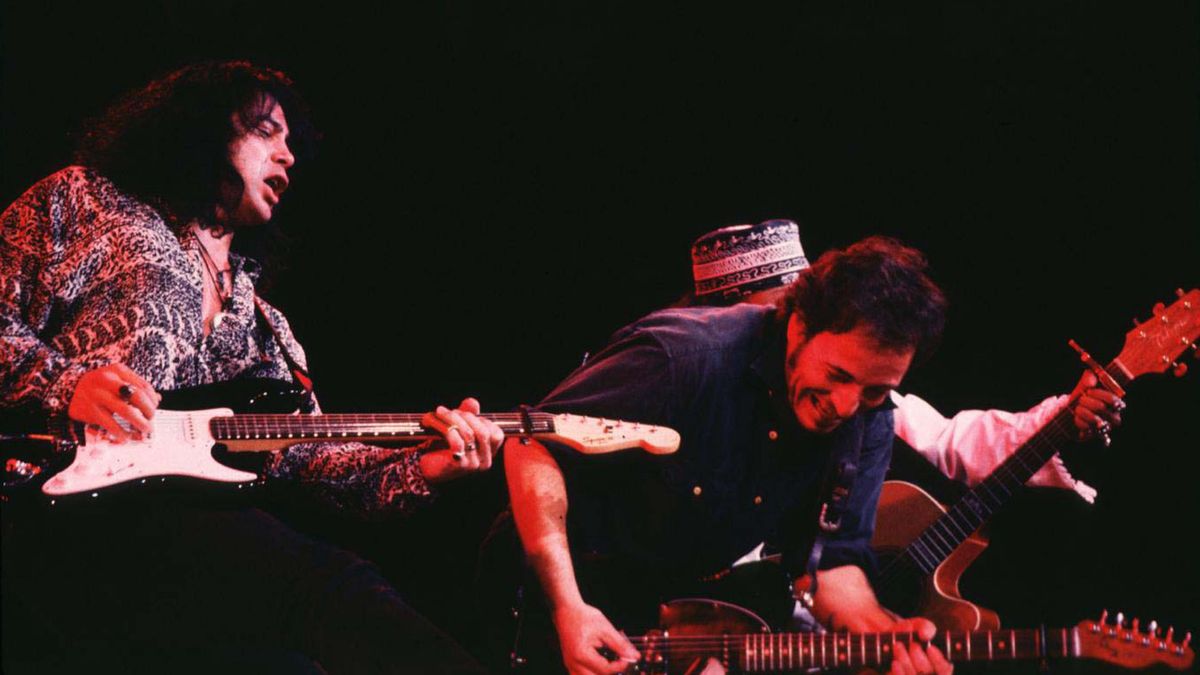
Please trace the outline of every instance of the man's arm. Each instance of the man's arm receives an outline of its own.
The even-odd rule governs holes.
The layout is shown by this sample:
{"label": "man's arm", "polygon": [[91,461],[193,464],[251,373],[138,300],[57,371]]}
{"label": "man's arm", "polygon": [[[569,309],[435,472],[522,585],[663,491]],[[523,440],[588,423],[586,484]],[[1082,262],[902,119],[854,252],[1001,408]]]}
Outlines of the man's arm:
{"label": "man's arm", "polygon": [[[931,640],[937,630],[930,620],[920,618],[901,619],[882,607],[878,602],[862,570],[855,566],[842,566],[818,572],[818,591],[814,598],[813,614],[827,629],[857,632],[917,632],[923,640]],[[947,674],[952,671],[952,666],[936,646],[923,647],[914,642],[905,650],[897,650],[890,672],[896,675],[909,675],[913,672]]]}
{"label": "man's arm", "polygon": [[65,222],[75,210],[69,175],[64,171],[46,178],[29,189],[0,215],[0,407],[37,406],[52,414],[65,412],[76,384],[88,368],[74,363],[59,351],[46,344],[39,335],[46,312],[33,310],[31,306],[44,306],[48,303],[39,284],[39,278],[54,258],[60,254],[58,236],[64,229]]}
{"label": "man's arm", "polygon": [[[528,561],[542,585],[559,637],[565,665],[570,673],[618,673],[624,671],[628,661],[636,661],[640,656],[630,642],[612,626],[600,611],[584,602],[578,587],[570,554],[566,528],[568,505],[566,489],[561,469],[545,447],[535,441],[523,446],[519,441],[509,440],[504,459],[514,518]],[[613,651],[619,658],[611,663],[596,650],[603,647]]]}
{"label": "man's arm", "polygon": [[[79,167],[71,167],[49,176],[30,188],[0,215],[0,407],[38,408],[52,417],[66,413],[73,419],[102,427],[113,441],[121,442],[134,435],[122,428],[114,416],[120,415],[138,435],[151,433],[150,419],[161,398],[149,382],[112,355],[91,354],[86,362],[78,354],[69,357],[40,334],[52,320],[51,309],[60,300],[50,295],[61,282],[48,274],[47,269],[67,256],[67,235],[79,233],[79,211],[86,211],[86,221],[103,222],[107,213],[93,213],[97,203],[87,191],[93,187],[87,173]],[[109,305],[106,313],[119,316],[128,307]],[[130,294],[116,292],[113,297],[128,299]]]}
{"label": "man's arm", "polygon": [[[891,458],[891,450],[895,436],[892,415],[879,411],[867,414],[859,455],[859,468],[839,530],[830,537],[822,557],[823,569],[817,572],[818,590],[814,597],[813,616],[829,629],[859,632],[918,632],[924,640],[931,638],[936,630],[932,622],[921,618],[901,619],[880,605],[863,570],[863,565],[874,565],[869,543],[874,529],[874,518],[882,482]],[[915,673],[949,673],[952,667],[935,647],[926,649],[916,644],[896,654],[891,671],[896,675],[911,675]]]}
{"label": "man's arm", "polygon": [[[1097,387],[1093,374],[1085,373],[1071,396],[1050,397],[1027,411],[1016,413],[998,410],[965,410],[948,419],[924,400],[912,394],[893,394],[896,435],[947,476],[973,486],[985,478],[1067,404],[1074,405],[1073,421],[1082,434],[1089,434],[1100,420],[1113,425],[1120,423],[1119,408],[1124,406],[1112,393]],[[1089,503],[1095,500],[1096,490],[1074,479],[1057,455],[1030,479],[1030,485],[1072,489]]]}

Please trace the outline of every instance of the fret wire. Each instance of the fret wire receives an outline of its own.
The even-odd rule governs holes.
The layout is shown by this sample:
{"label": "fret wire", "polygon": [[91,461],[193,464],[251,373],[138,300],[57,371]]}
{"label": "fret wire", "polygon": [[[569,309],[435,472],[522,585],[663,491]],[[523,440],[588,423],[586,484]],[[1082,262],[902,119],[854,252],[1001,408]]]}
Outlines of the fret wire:
{"label": "fret wire", "polygon": [[924,543],[919,536],[906,550],[912,552],[912,558],[926,574],[932,573],[937,565],[937,559],[924,549]]}
{"label": "fret wire", "polygon": [[952,536],[948,536],[949,534],[941,523],[941,518],[930,526],[929,531],[934,535],[938,537],[941,542],[945,544],[945,551],[942,555],[942,557],[948,556],[956,547],[959,542],[956,542]]}

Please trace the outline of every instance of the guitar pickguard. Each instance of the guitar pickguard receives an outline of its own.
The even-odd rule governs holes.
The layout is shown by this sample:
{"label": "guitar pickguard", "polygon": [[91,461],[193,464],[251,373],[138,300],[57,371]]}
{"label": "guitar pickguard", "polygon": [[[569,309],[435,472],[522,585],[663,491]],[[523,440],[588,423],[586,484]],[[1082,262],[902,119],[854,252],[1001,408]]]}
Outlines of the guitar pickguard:
{"label": "guitar pickguard", "polygon": [[194,411],[178,411],[160,410],[154,417],[154,435],[150,438],[113,443],[93,429],[88,429],[85,442],[77,448],[75,460],[65,469],[46,481],[42,488],[44,494],[54,497],[90,492],[122,483],[148,480],[153,477],[178,476],[228,483],[245,483],[257,480],[257,474],[228,467],[216,461],[211,454],[215,442],[208,430],[208,422],[213,417],[232,414],[232,410],[219,408]]}

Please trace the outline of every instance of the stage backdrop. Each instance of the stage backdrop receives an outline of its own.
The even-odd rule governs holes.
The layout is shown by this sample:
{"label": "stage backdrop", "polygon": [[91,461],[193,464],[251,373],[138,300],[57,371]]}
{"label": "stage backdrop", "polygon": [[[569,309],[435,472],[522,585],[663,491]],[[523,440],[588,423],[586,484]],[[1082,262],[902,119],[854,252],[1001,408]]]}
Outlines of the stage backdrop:
{"label": "stage backdrop", "polygon": [[[673,300],[689,287],[689,241],[714,227],[781,216],[798,220],[809,257],[871,233],[895,235],[926,251],[953,304],[943,349],[905,385],[947,412],[969,407],[1021,409],[1072,386],[1081,368],[1065,341],[1073,337],[1104,361],[1118,353],[1124,331],[1179,287],[1200,287],[1197,173],[1197,20],[1195,3],[945,2],[920,3],[820,2],[714,9],[636,2],[496,3],[459,0],[387,11],[356,0],[302,10],[292,5],[214,0],[204,3],[4,3],[1,197],[6,202],[69,159],[70,133],[114,95],[188,60],[245,57],[288,70],[311,102],[325,137],[317,162],[298,168],[278,220],[294,242],[266,297],[285,309],[306,347],[326,410],[419,410],[474,394],[491,410],[535,401],[619,326]],[[999,610],[1007,625],[1076,619],[1106,607],[1200,628],[1196,556],[1197,376],[1147,379],[1130,387],[1125,424],[1109,449],[1087,445],[1072,457],[1076,471],[1101,490],[1096,506],[1085,507],[1066,494],[1033,494],[995,523],[996,544],[964,581],[970,594]],[[502,497],[492,488],[468,503],[481,523]]]}

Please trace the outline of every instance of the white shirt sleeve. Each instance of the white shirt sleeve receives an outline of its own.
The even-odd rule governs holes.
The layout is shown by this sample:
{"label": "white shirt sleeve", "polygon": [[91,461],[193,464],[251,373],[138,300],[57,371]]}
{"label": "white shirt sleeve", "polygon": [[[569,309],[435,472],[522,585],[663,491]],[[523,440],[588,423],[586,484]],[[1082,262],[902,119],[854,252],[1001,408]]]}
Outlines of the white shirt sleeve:
{"label": "white shirt sleeve", "polygon": [[[947,476],[973,486],[986,477],[1063,407],[1069,399],[1066,395],[1051,397],[1027,411],[1018,413],[996,410],[965,410],[948,419],[927,402],[912,394],[902,395],[892,391],[891,397],[896,406],[894,413],[895,434]],[[1093,503],[1097,493],[1094,488],[1074,479],[1057,454],[1030,478],[1028,485],[1055,487],[1073,490],[1089,503]]]}

